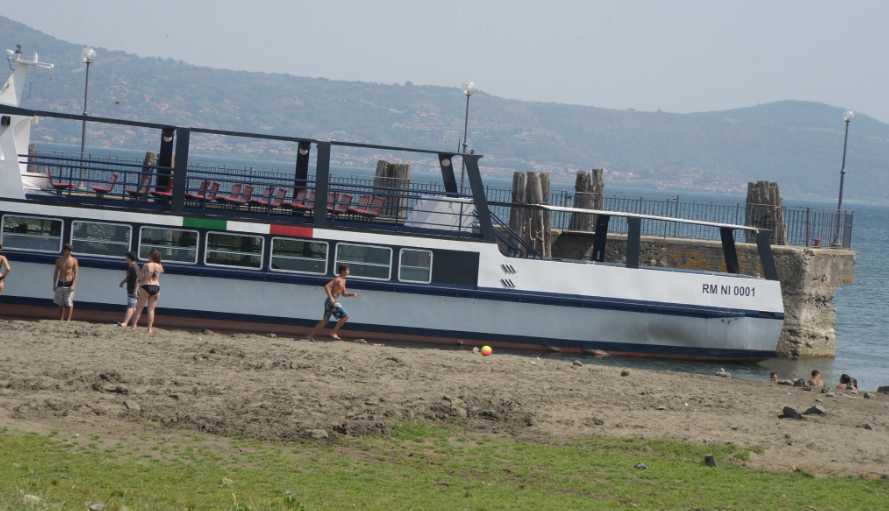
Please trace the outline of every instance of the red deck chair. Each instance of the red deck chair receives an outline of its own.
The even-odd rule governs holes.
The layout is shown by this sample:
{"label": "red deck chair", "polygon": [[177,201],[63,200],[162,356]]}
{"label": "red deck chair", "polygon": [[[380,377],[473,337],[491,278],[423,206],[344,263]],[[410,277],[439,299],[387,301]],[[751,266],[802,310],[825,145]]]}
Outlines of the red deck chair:
{"label": "red deck chair", "polygon": [[156,188],[150,192],[152,196],[160,198],[171,198],[173,193],[174,180],[175,179],[171,177],[168,182],[168,187],[161,189]]}
{"label": "red deck chair", "polygon": [[278,208],[282,206],[285,202],[286,195],[287,193],[287,189],[282,187],[278,187],[275,192],[275,194],[270,203],[270,208]]}
{"label": "red deck chair", "polygon": [[98,197],[100,197],[112,191],[118,179],[119,175],[116,171],[111,176],[109,183],[104,183],[96,184],[91,187]]}
{"label": "red deck chair", "polygon": [[250,203],[259,206],[264,207],[268,207],[270,203],[272,195],[274,192],[274,187],[269,185],[263,195],[258,197],[252,197]]}
{"label": "red deck chair", "polygon": [[293,209],[301,211],[308,211],[314,209],[315,196],[315,192],[310,190],[303,189],[298,192],[291,204]]}
{"label": "red deck chair", "polygon": [[226,194],[217,195],[216,200],[223,202],[227,202],[231,199],[236,199],[240,200],[242,195],[241,190],[243,185],[240,183],[235,183],[231,185],[230,193]]}
{"label": "red deck chair", "polygon": [[203,180],[197,192],[186,191],[186,198],[190,200],[203,201],[205,198],[206,191],[210,184],[210,180]]}
{"label": "red deck chair", "polygon": [[136,189],[127,189],[126,192],[130,197],[135,198],[140,198],[146,196],[150,187],[151,175],[150,173],[145,173],[141,178],[139,184]]}
{"label": "red deck chair", "polygon": [[244,184],[242,188],[243,192],[238,196],[234,196],[231,194],[227,197],[223,198],[227,203],[239,206],[249,205],[251,201],[253,189],[252,185]]}
{"label": "red deck chair", "polygon": [[337,193],[331,192],[328,195],[328,203],[327,207],[328,211],[336,215],[345,214],[351,205],[352,199],[352,194],[336,192]]}
{"label": "red deck chair", "polygon": [[384,204],[384,197],[364,195],[359,198],[357,207],[350,207],[347,212],[370,218],[379,217],[382,212]]}
{"label": "red deck chair", "polygon": [[218,191],[220,187],[220,183],[214,181],[210,183],[210,184],[207,190],[204,195],[204,201],[212,201],[216,200]]}
{"label": "red deck chair", "polygon": [[49,169],[48,174],[49,183],[56,192],[60,194],[64,191],[70,191],[75,189],[76,187],[73,183],[67,182],[67,183],[59,181],[54,180],[52,171]]}

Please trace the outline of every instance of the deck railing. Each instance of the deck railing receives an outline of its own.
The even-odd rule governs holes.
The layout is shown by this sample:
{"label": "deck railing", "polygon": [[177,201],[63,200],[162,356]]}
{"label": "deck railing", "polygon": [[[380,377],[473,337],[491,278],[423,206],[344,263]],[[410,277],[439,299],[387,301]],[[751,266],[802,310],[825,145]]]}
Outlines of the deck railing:
{"label": "deck railing", "polygon": [[[443,209],[440,204],[469,199],[469,193],[447,194],[441,184],[415,181],[400,183],[365,177],[341,176],[332,172],[329,192],[351,196],[352,204],[344,205],[346,213],[330,209],[333,219],[353,221],[371,221],[396,225],[417,224],[417,217],[427,218],[429,228],[455,228],[459,232],[472,232],[473,207],[458,207],[459,216],[453,225],[436,225],[442,222],[450,223],[453,219],[435,213]],[[52,175],[52,181],[63,186],[55,187],[47,179],[46,188],[61,197],[95,195],[95,188],[103,190],[102,197],[110,199],[140,200],[162,208],[169,200],[163,193],[170,184],[164,177],[176,173],[171,169],[154,166],[146,167],[141,161],[99,157],[78,158],[52,153],[43,153],[30,161],[31,167]],[[268,190],[287,189],[281,201],[292,205],[300,189],[314,190],[314,178],[311,173],[303,184],[295,181],[291,171],[241,168],[193,163],[189,167],[186,193],[201,194],[203,181],[219,182],[219,196],[230,194],[234,185],[252,185],[254,197],[269,200]],[[784,219],[783,244],[813,247],[852,247],[853,211],[797,207],[783,207],[780,215],[768,215]],[[746,204],[742,202],[706,202],[682,200],[678,197],[665,199],[619,196],[604,196],[602,209],[677,218],[743,225],[747,217]],[[705,226],[643,220],[641,235],[649,236],[712,240],[719,240],[719,231]],[[296,211],[291,207],[231,202],[215,199],[211,201],[187,200],[188,207],[239,210],[255,214],[294,216],[298,213],[309,218],[309,211]],[[507,223],[513,206],[511,189],[486,186],[486,194],[492,214]],[[362,196],[384,197],[383,211],[377,215],[349,214],[349,207],[361,209]],[[550,205],[573,206],[575,191],[558,189],[551,192]],[[553,229],[570,229],[573,212],[549,212]],[[625,219],[612,217],[608,232],[625,233],[628,227]],[[769,205],[755,205],[756,208],[774,208]],[[21,155],[22,161],[28,161],[27,155]],[[366,197],[364,206],[371,203]]]}

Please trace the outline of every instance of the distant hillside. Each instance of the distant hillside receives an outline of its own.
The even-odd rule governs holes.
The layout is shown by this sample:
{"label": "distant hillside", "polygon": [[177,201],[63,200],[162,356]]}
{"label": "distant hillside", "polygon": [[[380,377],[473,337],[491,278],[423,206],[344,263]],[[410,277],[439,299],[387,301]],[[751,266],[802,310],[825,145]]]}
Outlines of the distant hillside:
{"label": "distant hillside", "polygon": [[[783,101],[734,110],[685,114],[614,110],[584,106],[511,100],[480,92],[472,98],[471,145],[483,155],[486,173],[507,175],[510,170],[552,168],[556,179],[570,179],[573,168],[607,167],[607,182],[681,189],[730,191],[740,190],[749,179],[779,180],[785,195],[832,198],[837,187],[842,141],[842,109],[824,104],[796,101]],[[121,51],[98,49],[98,59],[91,73],[90,112],[94,114],[188,125],[436,148],[455,148],[462,133],[463,97],[459,88],[354,82],[205,68],[169,59],[143,58]],[[62,41],[0,16],[0,48],[11,48],[19,42],[27,54],[38,48],[42,58],[58,65],[54,74],[33,77],[27,106],[75,113],[81,109],[83,77],[79,45]],[[889,125],[859,113],[852,126],[849,147],[848,197],[857,199],[889,202]],[[134,130],[113,132],[103,127],[91,132],[90,143],[112,147],[154,147],[156,139]],[[292,148],[273,145],[232,146],[230,141],[203,139],[195,141],[204,152],[239,154],[260,152],[264,158],[292,152]],[[34,130],[37,141],[79,142],[79,128],[75,124],[44,121]]]}

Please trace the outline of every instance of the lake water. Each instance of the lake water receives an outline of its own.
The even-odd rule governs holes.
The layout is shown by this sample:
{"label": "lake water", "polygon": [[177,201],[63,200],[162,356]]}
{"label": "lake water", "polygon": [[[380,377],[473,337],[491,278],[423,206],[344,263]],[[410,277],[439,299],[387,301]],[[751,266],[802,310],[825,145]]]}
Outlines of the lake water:
{"label": "lake water", "polygon": [[[889,250],[889,207],[865,206],[851,206],[855,211],[853,234],[853,247],[856,251],[855,282],[840,289],[836,295],[838,350],[836,358],[794,361],[783,359],[772,360],[757,364],[737,364],[725,368],[736,376],[746,378],[767,378],[770,371],[777,370],[783,378],[805,377],[814,368],[821,369],[828,381],[836,382],[842,373],[847,373],[858,379],[861,388],[871,389],[889,384],[889,268],[881,259],[883,251]],[[716,364],[615,358],[590,360],[589,363],[626,365],[705,373],[711,373],[721,366]],[[191,159],[202,165],[219,165],[235,169],[252,168],[286,173],[292,172],[293,164],[288,162],[252,161],[194,155]],[[676,197],[677,192],[609,187],[606,180],[606,194],[613,196],[641,197],[663,199]],[[682,200],[711,203],[735,204],[744,200],[741,196],[706,193],[678,192]],[[140,160],[143,153],[91,149],[93,155]],[[835,207],[831,203],[785,200],[785,205],[825,209]],[[509,189],[511,182],[488,180],[487,185]],[[414,179],[419,181],[440,179],[433,174],[415,175]],[[72,147],[48,145],[50,151],[71,151]],[[353,175],[356,170],[334,171],[336,175]],[[359,175],[370,177],[374,171],[368,170]]]}

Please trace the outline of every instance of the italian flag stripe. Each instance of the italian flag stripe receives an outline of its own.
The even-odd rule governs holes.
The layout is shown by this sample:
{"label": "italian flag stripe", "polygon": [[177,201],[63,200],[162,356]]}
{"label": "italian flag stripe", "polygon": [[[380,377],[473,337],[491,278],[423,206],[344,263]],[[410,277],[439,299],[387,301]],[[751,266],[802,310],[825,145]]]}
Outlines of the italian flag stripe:
{"label": "italian flag stripe", "polygon": [[310,226],[298,226],[288,225],[272,224],[270,227],[270,233],[273,235],[288,236],[304,238],[313,238],[313,228]]}
{"label": "italian flag stripe", "polygon": [[182,223],[183,227],[194,228],[199,228],[225,231],[227,226],[227,221],[220,219],[189,217],[184,217]]}

